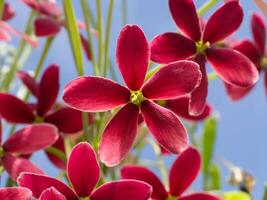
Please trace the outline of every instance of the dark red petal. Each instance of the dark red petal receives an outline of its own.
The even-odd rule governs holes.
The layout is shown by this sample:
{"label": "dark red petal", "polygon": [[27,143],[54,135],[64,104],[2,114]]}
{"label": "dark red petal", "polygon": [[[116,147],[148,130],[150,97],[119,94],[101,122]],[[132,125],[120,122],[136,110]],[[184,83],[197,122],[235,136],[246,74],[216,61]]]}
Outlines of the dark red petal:
{"label": "dark red petal", "polygon": [[3,200],[31,200],[32,195],[31,191],[26,188],[18,187],[10,187],[8,188],[0,188],[0,199]]}
{"label": "dark red petal", "polygon": [[37,37],[47,37],[54,36],[60,31],[61,27],[61,26],[58,21],[50,17],[42,16],[37,18],[34,23],[35,33]]}
{"label": "dark red petal", "polygon": [[137,130],[137,126],[138,120],[139,109],[135,104],[129,103],[122,108],[111,120],[106,127],[103,134],[100,144],[99,148],[99,152],[100,160],[108,166],[114,166],[118,164],[124,157],[133,145]]}
{"label": "dark red petal", "polygon": [[172,16],[176,24],[181,30],[181,31],[193,40],[196,41],[200,40],[201,36],[201,32],[200,27],[198,15],[193,0],[169,0],[169,6],[171,13]]}
{"label": "dark red petal", "polygon": [[142,30],[138,26],[134,25],[126,25],[121,31],[118,39],[116,55],[117,59],[117,63],[124,80],[129,89],[136,91],[140,89],[144,81],[145,77],[148,67],[150,56],[149,46],[144,34]]}
{"label": "dark red petal", "polygon": [[132,180],[123,180],[119,181],[115,181],[104,184],[95,191],[93,193],[90,197],[90,200],[102,200],[106,199],[111,200],[145,200],[149,199],[150,196],[152,192],[152,187],[147,184],[143,182]]}
{"label": "dark red petal", "polygon": [[187,38],[180,34],[176,33],[169,33],[171,32],[156,36],[152,41],[150,45],[151,49],[151,60],[152,60],[157,63],[166,64],[176,61],[188,58],[189,57],[196,53],[196,49],[195,42],[190,39]]}
{"label": "dark red petal", "polygon": [[32,77],[27,73],[23,71],[19,71],[17,74],[17,75],[25,85],[30,92],[35,96],[37,96],[38,86],[38,85],[34,78]]}
{"label": "dark red petal", "polygon": [[37,124],[33,125],[30,125],[18,131],[10,137],[7,140],[3,145],[5,152],[24,154],[29,154],[39,150],[41,150],[53,144],[57,141],[58,137],[58,132],[56,127],[52,125],[48,124]]}
{"label": "dark red petal", "polygon": [[153,192],[151,198],[156,199],[165,200],[168,196],[168,194],[163,185],[159,179],[154,173],[147,169],[141,166],[124,166],[121,170],[121,177],[125,179],[132,179],[142,181],[152,186]]}
{"label": "dark red petal", "polygon": [[204,193],[195,193],[188,195],[187,195],[183,197],[179,197],[179,200],[223,200],[218,196],[217,196],[206,193],[202,192]]}
{"label": "dark red petal", "polygon": [[237,101],[241,99],[247,95],[254,87],[255,86],[247,87],[240,87],[232,85],[225,83],[224,84],[225,88],[228,95],[232,101]]}
{"label": "dark red petal", "polygon": [[265,25],[264,20],[261,16],[255,13],[253,13],[251,21],[251,27],[254,40],[256,43],[262,54],[266,53],[265,52],[266,33],[266,29]]}
{"label": "dark red petal", "polygon": [[151,101],[147,101],[142,102],[141,107],[141,112],[148,127],[148,128],[160,145],[161,145],[170,152],[178,154],[179,153],[185,148],[188,146],[188,139],[187,135],[186,130],[180,121],[176,116],[176,115],[169,110],[162,107],[156,104]]}
{"label": "dark red petal", "polygon": [[242,87],[248,87],[254,85],[260,76],[256,67],[247,57],[235,50],[223,48],[211,48],[206,51],[206,53],[207,57],[213,68],[216,72],[226,83]]}
{"label": "dark red petal", "polygon": [[64,101],[70,106],[79,110],[90,112],[95,112],[106,111],[125,104],[130,100],[130,91],[126,88],[108,79],[103,78],[99,77],[93,77],[89,76],[87,77],[80,77],[72,81],[65,87],[63,97]]}
{"label": "dark red petal", "polygon": [[97,183],[99,179],[100,175],[100,170],[95,153],[93,149],[88,142],[82,142],[78,144],[72,149],[68,162],[67,169],[67,170],[69,178],[73,186],[76,193],[79,197],[85,197],[90,195]]}
{"label": "dark red petal", "polygon": [[16,180],[19,175],[23,172],[27,172],[39,174],[44,174],[44,172],[39,168],[27,159],[18,157],[15,157],[10,154],[6,153],[2,159],[2,163],[5,169],[9,175],[13,180]]}
{"label": "dark red petal", "polygon": [[189,114],[189,97],[181,97],[181,98],[167,101],[167,108],[169,109],[179,116],[183,117],[185,119],[192,121],[200,121],[205,119],[210,116],[210,115],[212,111],[211,107],[207,104],[206,103],[203,111],[200,115],[196,116],[193,116]]}
{"label": "dark red petal", "polygon": [[81,34],[80,33],[80,37],[82,45],[83,48],[86,56],[88,60],[91,60],[92,59],[91,50],[87,39]]}
{"label": "dark red petal", "polygon": [[2,15],[2,20],[7,21],[13,18],[15,14],[15,12],[13,8],[11,7],[9,3],[5,2]]}
{"label": "dark red petal", "polygon": [[71,108],[69,108],[65,107],[67,108],[62,108],[55,112],[45,117],[45,121],[53,124],[58,128],[60,132],[67,133],[76,133],[81,130],[83,126],[82,121],[82,115],[81,111],[75,110]]}
{"label": "dark red petal", "polygon": [[40,198],[39,196],[39,200],[66,200],[65,196],[63,195],[53,187],[51,187],[47,189],[42,192]]}
{"label": "dark red petal", "polygon": [[174,196],[179,196],[190,186],[197,176],[199,172],[201,165],[201,159],[200,155],[197,150],[191,147],[189,147],[181,153],[177,158],[173,164],[170,170],[169,177],[169,183],[170,193]]}
{"label": "dark red petal", "polygon": [[162,67],[156,74],[147,81],[142,89],[142,93],[146,98],[156,100],[173,99],[178,97],[183,96],[193,91],[198,85],[201,79],[201,75],[198,64],[194,62],[190,61],[177,61]]}
{"label": "dark red petal", "polygon": [[226,3],[215,12],[209,19],[204,30],[203,41],[206,42],[210,42],[211,44],[221,40],[227,37],[237,30],[239,27],[243,19],[243,11],[238,1],[231,1],[227,3]]}
{"label": "dark red petal", "polygon": [[34,117],[32,109],[26,104],[21,100],[14,96],[6,93],[0,93],[0,113],[2,117],[3,118],[8,121],[12,123],[29,123],[33,122],[35,117]]}
{"label": "dark red petal", "polygon": [[208,94],[208,79],[206,69],[206,65],[205,67],[206,62],[206,58],[202,55],[197,55],[193,60],[199,64],[201,73],[201,81],[199,85],[191,94],[190,99],[189,110],[189,114],[193,116],[197,116],[202,114],[204,110],[206,105],[206,101]]}
{"label": "dark red petal", "polygon": [[23,173],[18,177],[17,181],[19,185],[19,186],[28,188],[29,189],[32,191],[34,197],[37,198],[41,195],[43,191],[51,187],[53,187],[66,197],[67,200],[78,200],[78,198],[72,190],[66,185],[62,182],[54,178],[43,175],[41,175],[30,173]]}
{"label": "dark red petal", "polygon": [[38,100],[37,111],[39,116],[43,116],[52,108],[55,103],[58,94],[59,88],[59,67],[56,65],[50,65],[45,71],[43,74],[39,84],[38,93]]}

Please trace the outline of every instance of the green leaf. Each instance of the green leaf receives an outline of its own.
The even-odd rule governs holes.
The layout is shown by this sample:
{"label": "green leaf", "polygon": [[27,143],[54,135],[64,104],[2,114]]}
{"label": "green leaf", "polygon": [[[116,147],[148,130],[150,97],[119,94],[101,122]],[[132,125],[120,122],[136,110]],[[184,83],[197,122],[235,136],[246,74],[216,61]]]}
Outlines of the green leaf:
{"label": "green leaf", "polygon": [[220,190],[221,188],[221,175],[220,170],[218,165],[214,163],[212,163],[209,171],[209,190]]}
{"label": "green leaf", "polygon": [[223,194],[223,196],[224,200],[251,200],[251,197],[246,193],[239,191],[230,191],[232,192],[227,192]]}
{"label": "green leaf", "polygon": [[78,28],[76,21],[75,12],[74,12],[72,0],[62,0],[64,9],[65,20],[66,22],[66,26],[71,47],[75,62],[78,74],[80,76],[84,74],[83,65],[82,47],[79,33]]}

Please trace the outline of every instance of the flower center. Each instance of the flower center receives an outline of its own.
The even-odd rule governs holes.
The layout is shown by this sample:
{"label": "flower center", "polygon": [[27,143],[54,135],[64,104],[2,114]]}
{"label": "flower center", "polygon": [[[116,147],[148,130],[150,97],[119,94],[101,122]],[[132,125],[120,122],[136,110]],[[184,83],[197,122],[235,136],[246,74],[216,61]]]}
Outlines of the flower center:
{"label": "flower center", "polygon": [[210,47],[210,43],[209,42],[205,42],[205,43],[201,40],[197,42],[196,41],[196,45],[197,51],[198,53],[203,54],[205,53],[206,49]]}
{"label": "flower center", "polygon": [[36,116],[35,119],[35,123],[43,123],[44,122],[44,118],[40,116]]}
{"label": "flower center", "polygon": [[1,159],[4,155],[4,151],[3,147],[0,147],[0,157]]}
{"label": "flower center", "polygon": [[164,200],[178,200],[178,198],[170,195]]}
{"label": "flower center", "polygon": [[267,57],[263,57],[260,62],[260,67],[265,70],[267,69]]}
{"label": "flower center", "polygon": [[90,200],[90,198],[88,197],[79,197],[79,200]]}
{"label": "flower center", "polygon": [[138,91],[131,91],[130,100],[130,102],[137,105],[138,106],[140,106],[142,101],[146,100],[145,99],[145,98],[140,90]]}

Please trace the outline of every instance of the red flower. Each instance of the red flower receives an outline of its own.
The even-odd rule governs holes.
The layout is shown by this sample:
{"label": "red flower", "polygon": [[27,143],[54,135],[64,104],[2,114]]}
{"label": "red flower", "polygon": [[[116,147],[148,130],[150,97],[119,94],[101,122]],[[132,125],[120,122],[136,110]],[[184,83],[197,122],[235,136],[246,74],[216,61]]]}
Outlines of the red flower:
{"label": "red flower", "polygon": [[[115,181],[107,183],[94,190],[100,176],[100,171],[96,156],[92,148],[88,143],[82,142],[75,146],[72,151],[69,158],[67,170],[68,176],[73,187],[74,191],[62,182],[56,179],[47,176],[30,173],[23,173],[18,177],[17,181],[20,186],[25,187],[31,190],[35,198],[39,198],[41,194],[44,195],[44,191],[48,189],[55,194],[58,190],[58,196],[64,196],[68,200],[77,200],[80,198],[90,198],[90,200],[101,200],[105,199],[114,200],[123,200],[127,199],[132,200],[145,200],[149,198],[152,191],[149,185],[140,181],[131,180],[127,180]],[[50,200],[48,193],[47,197],[42,200]],[[55,189],[50,188],[54,187]]]}
{"label": "red flower", "polygon": [[202,80],[200,86],[191,94],[190,111],[190,115],[198,115],[202,113],[205,107],[208,90],[208,82],[205,66],[206,58],[216,72],[225,82],[242,87],[247,87],[253,85],[258,79],[258,73],[254,65],[249,59],[239,52],[229,48],[220,48],[216,46],[216,44],[237,30],[241,23],[243,18],[243,12],[238,1],[230,1],[226,3],[215,12],[209,19],[203,29],[201,28],[199,19],[193,0],[169,0],[169,5],[172,16],[176,24],[180,29],[183,34],[173,33],[167,33],[157,36],[151,43],[152,60],[156,62],[165,64],[166,63],[189,58],[197,62],[200,66],[202,73]]}
{"label": "red flower", "polygon": [[201,159],[199,154],[197,150],[191,147],[189,147],[184,151],[180,154],[173,164],[170,170],[169,177],[169,189],[167,192],[164,186],[159,179],[154,173],[147,169],[143,167],[139,166],[124,166],[121,170],[121,174],[122,178],[129,179],[134,179],[138,180],[143,181],[149,184],[153,187],[152,200],[166,200],[170,199],[189,200],[219,200],[220,198],[216,196],[207,193],[199,192],[186,195],[184,193],[187,188],[189,188],[192,183],[197,176],[199,172],[201,164]]}
{"label": "red flower", "polygon": [[[27,155],[39,150],[42,150],[55,143],[58,137],[57,130],[55,126],[47,124],[38,124],[34,125],[31,125],[17,131],[11,136],[2,144],[2,141],[0,141],[0,157],[1,163],[11,178],[15,180],[21,172],[30,172],[34,173],[43,174],[43,171],[36,166],[27,159],[19,156],[22,155]],[[2,133],[0,137],[2,140]]]}
{"label": "red flower", "polygon": [[[20,187],[9,187],[7,188],[0,188],[0,199],[5,200],[31,200],[32,194],[30,190],[26,188]],[[62,200],[64,200],[63,198]]]}
{"label": "red flower", "polygon": [[144,81],[148,66],[150,54],[148,43],[141,29],[135,25],[132,26],[128,25],[123,28],[120,34],[117,45],[117,62],[121,73],[128,88],[120,85],[108,79],[90,76],[84,77],[80,77],[70,82],[65,88],[63,97],[64,101],[72,107],[87,112],[100,112],[110,110],[119,106],[123,106],[105,128],[100,145],[99,150],[100,160],[109,166],[113,166],[119,163],[120,161],[130,149],[134,141],[136,134],[138,120],[138,116],[140,111],[149,129],[158,142],[172,153],[180,153],[188,144],[188,140],[185,128],[174,114],[170,111],[154,103],[153,100],[162,100],[173,99],[188,94],[194,90],[198,84],[200,79],[199,67],[196,63],[189,61],[174,62],[161,68],[156,74],[145,83]]}
{"label": "red flower", "polygon": [[[267,63],[266,48],[265,49],[266,41],[266,27],[264,21],[261,16],[255,13],[253,13],[251,20],[251,27],[253,38],[253,42],[246,40],[240,41],[232,47],[247,56],[257,67],[259,71],[264,73],[264,84],[266,95],[267,93],[267,75],[266,71],[267,67]],[[225,87],[229,97],[232,99],[230,100],[236,101],[241,99],[250,92],[253,88],[253,86],[244,88],[233,86],[234,85],[225,84]]]}

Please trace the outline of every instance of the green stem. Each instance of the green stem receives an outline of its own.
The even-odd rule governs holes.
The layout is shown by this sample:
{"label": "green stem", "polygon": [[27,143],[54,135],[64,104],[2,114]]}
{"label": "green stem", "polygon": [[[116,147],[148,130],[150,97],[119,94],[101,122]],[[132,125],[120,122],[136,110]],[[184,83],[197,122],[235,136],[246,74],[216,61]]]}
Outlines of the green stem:
{"label": "green stem", "polygon": [[[97,21],[98,37],[98,65],[99,69],[103,69],[101,68],[103,67],[102,64],[103,48],[103,40],[102,23],[102,13],[101,4],[101,0],[96,0],[97,12]],[[99,70],[101,71],[103,70]]]}
{"label": "green stem", "polygon": [[84,112],[83,111],[82,116],[83,125],[84,135],[85,141],[89,141],[88,142],[90,141],[90,137],[89,134],[90,134],[88,130],[89,130],[89,126],[88,119],[89,114]]}
{"label": "green stem", "polygon": [[208,81],[212,81],[215,80],[219,77],[217,74],[218,73],[212,72],[208,74]]}
{"label": "green stem", "polygon": [[114,0],[110,0],[108,11],[107,21],[106,30],[105,40],[104,55],[105,55],[104,60],[104,76],[107,76],[109,61],[109,48],[110,32],[112,20],[112,17],[114,5]]}
{"label": "green stem", "polygon": [[212,7],[217,3],[220,1],[218,0],[211,0],[207,1],[198,11],[198,15],[200,16],[203,16],[206,12],[208,10]]}
{"label": "green stem", "polygon": [[263,200],[267,200],[267,185],[265,183],[265,188],[264,193]]}
{"label": "green stem", "polygon": [[123,25],[127,24],[128,20],[127,9],[127,0],[122,0],[122,21]]}
{"label": "green stem", "polygon": [[146,80],[150,79],[150,78],[162,68],[162,65],[159,65],[157,66],[148,72],[145,79]]}
{"label": "green stem", "polygon": [[65,153],[60,150],[54,147],[48,147],[45,151],[57,157],[65,163],[67,162],[67,159]]}
{"label": "green stem", "polygon": [[94,70],[96,76],[99,76],[100,74],[98,66],[97,68],[97,63],[96,63],[94,50],[93,45],[93,39],[91,29],[91,24],[93,20],[92,17],[91,11],[88,3],[87,0],[81,0],[81,4],[83,15],[84,20],[86,25],[86,29],[87,37],[90,49],[92,60],[92,62]]}
{"label": "green stem", "polygon": [[0,3],[0,19],[2,19],[3,12],[4,8],[5,0],[1,0]]}

